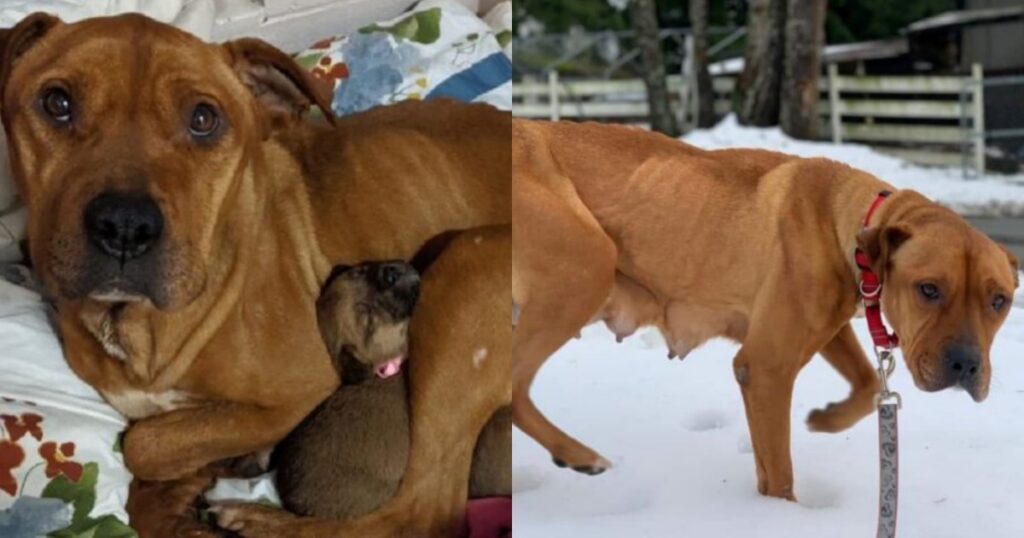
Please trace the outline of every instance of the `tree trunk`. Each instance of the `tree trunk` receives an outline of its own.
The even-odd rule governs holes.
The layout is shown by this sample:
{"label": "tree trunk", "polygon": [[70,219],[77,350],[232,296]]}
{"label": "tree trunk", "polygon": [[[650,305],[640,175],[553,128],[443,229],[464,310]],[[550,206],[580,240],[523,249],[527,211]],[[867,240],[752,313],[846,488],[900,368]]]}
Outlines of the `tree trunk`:
{"label": "tree trunk", "polygon": [[631,0],[630,5],[630,18],[635,37],[635,43],[641,52],[643,68],[643,77],[647,92],[651,128],[670,136],[678,136],[675,118],[669,105],[669,101],[665,69],[659,36],[659,30],[654,0]]}
{"label": "tree trunk", "polygon": [[784,73],[781,88],[780,123],[785,133],[797,138],[810,139],[816,137],[819,123],[817,113],[818,91],[818,80],[821,69],[820,56],[824,41],[824,24],[828,0],[787,0],[788,5],[786,19],[785,36]]}
{"label": "tree trunk", "polygon": [[776,125],[778,121],[780,101],[780,89],[783,66],[784,27],[786,7],[786,0],[750,0],[747,22],[748,30],[744,70],[740,78],[740,86],[743,99],[739,121],[746,125],[765,126]]}
{"label": "tree trunk", "polygon": [[689,0],[689,15],[692,27],[693,43],[693,65],[696,82],[697,116],[696,121],[698,127],[706,128],[713,126],[715,122],[714,103],[714,96],[711,76],[708,70],[708,59],[707,55],[708,43],[708,0]]}

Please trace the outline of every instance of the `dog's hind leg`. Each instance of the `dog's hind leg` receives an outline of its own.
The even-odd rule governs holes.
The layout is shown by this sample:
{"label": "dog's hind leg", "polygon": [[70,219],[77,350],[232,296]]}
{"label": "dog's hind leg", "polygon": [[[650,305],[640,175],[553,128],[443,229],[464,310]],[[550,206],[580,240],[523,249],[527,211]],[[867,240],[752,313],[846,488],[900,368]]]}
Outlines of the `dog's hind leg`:
{"label": "dog's hind leg", "polygon": [[527,179],[513,185],[513,241],[515,256],[513,264],[513,297],[521,309],[512,344],[513,418],[515,425],[546,448],[557,465],[588,474],[597,474],[610,467],[610,462],[554,425],[537,408],[530,398],[530,388],[536,374],[546,360],[583,328],[600,310],[610,295],[614,281],[617,252],[615,245],[578,199],[560,194]]}
{"label": "dog's hind leg", "polygon": [[880,381],[872,365],[858,341],[851,326],[847,322],[839,331],[833,339],[820,350],[820,354],[851,384],[851,394],[844,400],[837,403],[831,403],[824,409],[813,410],[808,416],[807,423],[811,431],[836,433],[852,426],[875,409],[875,397],[880,389]]}

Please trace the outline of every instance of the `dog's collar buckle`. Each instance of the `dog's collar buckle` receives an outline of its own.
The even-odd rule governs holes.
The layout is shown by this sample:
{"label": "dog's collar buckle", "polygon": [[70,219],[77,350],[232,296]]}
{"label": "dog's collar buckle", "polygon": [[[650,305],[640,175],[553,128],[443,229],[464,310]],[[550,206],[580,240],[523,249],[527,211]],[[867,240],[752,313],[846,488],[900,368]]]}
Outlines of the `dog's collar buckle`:
{"label": "dog's collar buckle", "polygon": [[[890,333],[886,327],[882,318],[880,301],[882,290],[882,284],[881,280],[871,267],[869,258],[865,252],[858,247],[855,251],[854,258],[856,264],[860,270],[860,278],[858,284],[858,290],[865,309],[865,313],[872,339],[876,349],[883,349],[887,351],[898,347],[899,341],[896,333]],[[865,216],[862,229],[868,228],[872,217],[878,208],[891,193],[887,191],[881,191],[872,202]]]}

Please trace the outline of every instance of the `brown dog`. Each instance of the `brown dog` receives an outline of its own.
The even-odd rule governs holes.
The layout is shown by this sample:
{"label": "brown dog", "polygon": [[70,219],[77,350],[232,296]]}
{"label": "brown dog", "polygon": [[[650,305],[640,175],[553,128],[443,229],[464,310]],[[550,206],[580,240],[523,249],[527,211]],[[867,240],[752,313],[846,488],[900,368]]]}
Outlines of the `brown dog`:
{"label": "brown dog", "polygon": [[591,474],[608,468],[607,460],[549,423],[529,399],[529,386],[543,362],[591,319],[606,319],[619,337],[646,323],[660,328],[673,353],[682,356],[713,336],[725,336],[742,344],[733,367],[744,398],[761,493],[793,499],[793,480],[789,446],[791,393],[798,371],[819,351],[853,387],[848,399],[809,414],[811,430],[835,432],[847,428],[873,410],[879,382],[849,323],[859,304],[854,250],[861,247],[884,282],[882,308],[901,338],[905,359],[917,386],[929,392],[959,385],[979,402],[987,395],[990,376],[989,347],[1008,310],[1018,268],[1015,258],[953,213],[910,191],[896,191],[880,207],[866,230],[861,229],[868,207],[881,191],[893,188],[867,173],[825,159],[805,159],[759,150],[705,151],[657,134],[619,126],[513,121],[513,227],[514,245],[513,296],[520,314],[513,338],[514,418],[516,425],[547,448],[557,463]]}
{"label": "brown dog", "polygon": [[[411,265],[400,262],[367,262],[351,266],[340,266],[334,270],[317,302],[318,319],[322,334],[342,378],[342,387],[325,401],[275,448],[272,460],[276,475],[276,485],[284,507],[294,513],[346,521],[373,511],[389,499],[399,487],[408,457],[409,430],[407,384],[402,368],[408,354],[407,330],[419,290],[419,274]],[[469,498],[511,494],[511,411],[504,406],[482,430],[474,455],[469,488]],[[503,308],[492,314],[506,318],[508,309]]]}
{"label": "brown dog", "polygon": [[[423,354],[445,358],[439,364],[455,366],[458,361],[487,375],[510,377],[511,347],[511,327],[508,308],[511,303],[511,231],[508,226],[466,231],[453,238],[423,274],[420,299],[409,327],[409,365],[411,377],[410,394],[414,410],[417,401],[427,397],[415,383]],[[436,506],[454,506],[455,502],[410,505],[407,490],[411,489],[423,496],[460,497],[464,503],[469,491],[469,463],[460,461],[458,469],[461,484],[411,479],[419,475],[436,476],[435,467],[453,468],[450,460],[476,452],[507,453],[508,447],[488,446],[488,442],[506,442],[501,435],[479,434],[492,415],[472,415],[474,436],[459,439],[450,446],[417,444],[421,428],[461,431],[466,426],[450,420],[470,416],[466,413],[457,417],[449,413],[449,419],[431,423],[413,421],[410,454],[417,455],[410,460],[398,492],[382,511],[398,505],[407,509],[433,511]],[[344,522],[326,518],[298,517],[283,510],[256,504],[218,506],[214,509],[222,526],[248,537],[263,538],[294,537],[320,538],[338,536],[349,527]],[[431,400],[442,405],[461,406],[460,400],[467,394],[476,391],[476,387],[443,386],[438,382]],[[450,528],[431,532],[428,536],[453,536],[458,529]],[[477,469],[478,474],[497,476],[494,469]],[[496,395],[511,399],[510,382],[506,393]],[[448,378],[453,383],[462,376]],[[447,338],[435,338],[439,334],[446,334]],[[415,490],[408,485],[413,480]],[[391,536],[406,536],[397,532]]]}
{"label": "brown dog", "polygon": [[[66,24],[47,14],[33,14],[1,36],[0,101],[13,174],[27,207],[30,255],[58,309],[60,329],[70,367],[134,422],[124,437],[124,459],[139,480],[180,480],[193,490],[199,481],[188,478],[212,462],[269,448],[295,427],[339,382],[317,328],[314,303],[332,265],[371,259],[408,259],[430,238],[448,230],[510,222],[510,117],[489,107],[440,102],[403,104],[336,121],[335,126],[315,126],[298,119],[312,103],[327,111],[329,94],[288,56],[259,40],[243,39],[220,45],[206,44],[181,31],[134,14]],[[460,526],[473,444],[483,423],[510,398],[510,381],[499,366],[477,369],[466,358],[441,355],[437,347],[423,345],[411,377],[411,459],[401,488],[389,505],[336,531],[335,536],[383,536],[444,533]],[[460,319],[423,325],[415,340],[445,339],[447,346],[472,345]],[[167,518],[147,526],[144,513],[134,513],[144,535],[176,532]],[[456,289],[470,275],[437,275]],[[484,256],[484,248],[466,251],[466,257]]]}

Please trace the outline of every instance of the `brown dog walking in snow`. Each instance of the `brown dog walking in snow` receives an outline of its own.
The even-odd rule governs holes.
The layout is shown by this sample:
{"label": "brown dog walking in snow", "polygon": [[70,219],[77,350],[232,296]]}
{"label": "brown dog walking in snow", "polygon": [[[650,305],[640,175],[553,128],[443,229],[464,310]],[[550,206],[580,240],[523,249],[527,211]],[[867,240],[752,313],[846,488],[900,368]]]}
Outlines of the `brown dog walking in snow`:
{"label": "brown dog walking in snow", "polygon": [[[796,374],[818,352],[852,385],[847,399],[809,414],[808,425],[814,431],[841,432],[872,411],[880,381],[849,325],[860,304],[854,250],[863,249],[883,283],[882,309],[900,336],[906,361],[917,387],[929,391],[961,386],[978,402],[987,397],[990,374],[989,348],[1008,311],[1016,282],[1018,261],[1006,250],[970,227],[961,217],[912,191],[898,191],[879,179],[841,163],[749,149],[706,151],[654,133],[616,125],[513,121],[513,299],[520,315],[513,336],[513,408],[515,424],[549,450],[556,463],[592,475],[608,468],[610,462],[548,421],[530,400],[529,388],[541,364],[590,321],[601,319],[621,338],[643,325],[656,326],[666,338],[671,355],[683,356],[710,338],[722,335],[743,345],[734,360],[734,373],[743,394],[761,494],[794,499],[790,447],[790,404]],[[862,227],[869,207],[882,191],[894,191],[875,212],[868,227]]]}

